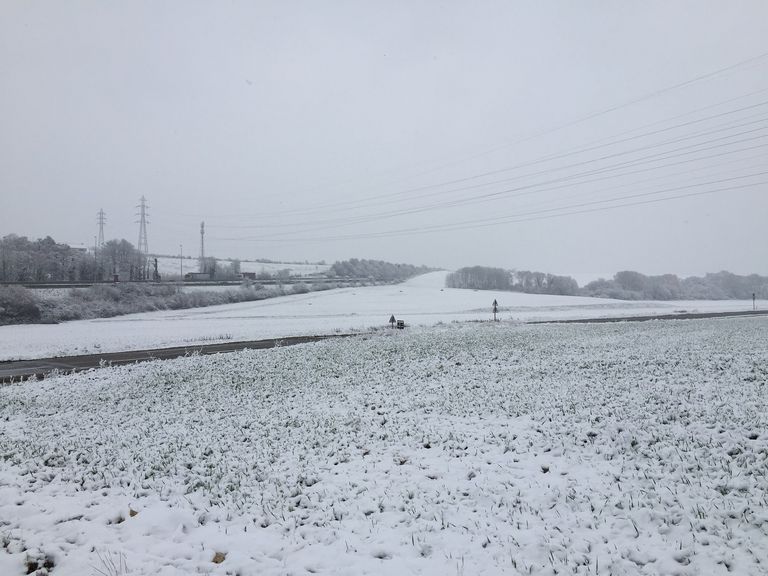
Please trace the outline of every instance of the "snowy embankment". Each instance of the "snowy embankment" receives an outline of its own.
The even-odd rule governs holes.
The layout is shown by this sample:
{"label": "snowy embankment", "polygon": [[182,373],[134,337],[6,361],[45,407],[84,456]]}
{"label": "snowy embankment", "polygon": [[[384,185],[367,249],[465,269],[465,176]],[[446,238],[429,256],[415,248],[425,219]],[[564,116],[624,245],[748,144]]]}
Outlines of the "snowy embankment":
{"label": "snowy embankment", "polygon": [[582,297],[542,295],[443,288],[447,272],[435,272],[395,285],[339,289],[277,298],[260,301],[175,311],[150,312],[103,319],[68,322],[56,325],[32,325],[0,326],[0,360],[36,358],[180,346],[193,344],[306,335],[329,334],[385,326],[392,314],[412,326],[461,321],[489,319],[492,301],[496,299],[500,306],[500,319],[507,321],[551,320],[670,313],[677,311],[722,311],[751,309],[753,303],[740,301],[696,302],[631,302]]}
{"label": "snowy embankment", "polygon": [[[486,323],[392,332],[287,348],[190,358],[113,368],[0,388],[0,574],[14,576],[47,564],[54,576],[100,574],[336,574],[604,574],[759,575],[768,564],[768,412],[768,325],[763,317],[636,324],[519,326]],[[108,571],[110,562],[128,571]]]}

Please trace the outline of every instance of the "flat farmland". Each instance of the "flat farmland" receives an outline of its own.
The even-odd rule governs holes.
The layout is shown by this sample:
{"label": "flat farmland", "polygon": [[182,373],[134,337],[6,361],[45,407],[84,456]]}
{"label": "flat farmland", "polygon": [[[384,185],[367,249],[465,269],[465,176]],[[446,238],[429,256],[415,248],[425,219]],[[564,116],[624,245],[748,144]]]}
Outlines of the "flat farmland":
{"label": "flat farmland", "polygon": [[126,574],[518,574],[722,574],[759,575],[768,563],[768,367],[768,325],[764,317],[603,325],[524,325],[475,323],[395,331],[266,351],[250,351],[110,368],[0,388],[0,574],[23,575],[34,565],[59,575],[97,574],[117,565]]}

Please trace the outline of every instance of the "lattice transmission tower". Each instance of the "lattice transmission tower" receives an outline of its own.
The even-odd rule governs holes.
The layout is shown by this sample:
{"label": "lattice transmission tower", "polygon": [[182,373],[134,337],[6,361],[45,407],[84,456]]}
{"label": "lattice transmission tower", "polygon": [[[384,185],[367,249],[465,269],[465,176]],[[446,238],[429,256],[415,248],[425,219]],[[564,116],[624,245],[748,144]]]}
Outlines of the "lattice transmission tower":
{"label": "lattice transmission tower", "polygon": [[97,247],[99,248],[103,247],[105,242],[104,237],[104,228],[106,221],[106,216],[104,210],[100,209],[97,214],[97,222],[99,226],[98,238]]}
{"label": "lattice transmission tower", "polygon": [[138,223],[140,224],[138,242],[138,250],[145,255],[149,254],[147,234],[148,215],[148,207],[146,199],[143,195],[140,200],[140,204],[136,207],[140,210],[137,214],[139,217]]}

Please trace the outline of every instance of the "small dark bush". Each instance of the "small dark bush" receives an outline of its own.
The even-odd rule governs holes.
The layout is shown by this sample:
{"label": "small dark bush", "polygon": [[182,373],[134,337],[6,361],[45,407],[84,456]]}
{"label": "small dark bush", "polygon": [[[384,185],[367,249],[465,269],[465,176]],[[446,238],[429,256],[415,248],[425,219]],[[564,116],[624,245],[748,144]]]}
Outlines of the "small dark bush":
{"label": "small dark bush", "polygon": [[0,324],[32,323],[40,321],[41,317],[40,302],[31,291],[25,288],[17,286],[9,286],[5,287],[0,287]]}

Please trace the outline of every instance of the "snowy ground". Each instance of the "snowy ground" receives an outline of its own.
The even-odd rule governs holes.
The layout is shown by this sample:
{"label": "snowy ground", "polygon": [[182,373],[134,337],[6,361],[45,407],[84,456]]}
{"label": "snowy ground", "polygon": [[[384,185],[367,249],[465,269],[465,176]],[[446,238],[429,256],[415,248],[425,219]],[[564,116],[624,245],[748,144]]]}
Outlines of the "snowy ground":
{"label": "snowy ground", "polygon": [[[238,304],[174,311],[143,313],[105,319],[69,322],[57,325],[0,326],[0,360],[47,357],[177,346],[192,344],[343,332],[381,327],[394,315],[415,326],[460,321],[489,319],[491,304],[495,298],[501,307],[500,319],[507,321],[519,321],[655,314],[679,311],[722,311],[751,309],[753,302],[733,301],[658,302],[630,302],[592,298],[451,289],[443,288],[446,272],[435,272],[418,277],[399,285],[339,289]],[[761,308],[768,308],[768,302],[759,302]]]}
{"label": "snowy ground", "polygon": [[191,358],[113,368],[0,388],[0,574],[14,576],[47,564],[38,574],[69,575],[124,574],[139,575],[462,574],[765,575],[768,564],[768,367],[768,323],[764,317],[634,324],[521,326],[486,323],[397,331],[287,348]]}

